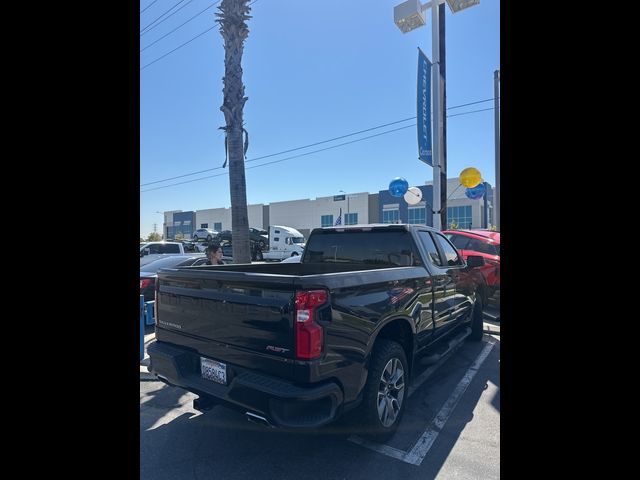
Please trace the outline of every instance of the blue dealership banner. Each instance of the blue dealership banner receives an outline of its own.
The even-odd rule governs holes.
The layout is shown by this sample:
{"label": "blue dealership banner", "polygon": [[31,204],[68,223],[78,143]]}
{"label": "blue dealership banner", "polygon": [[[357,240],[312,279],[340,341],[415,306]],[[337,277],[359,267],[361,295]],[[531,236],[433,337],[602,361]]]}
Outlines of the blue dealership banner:
{"label": "blue dealership banner", "polygon": [[417,88],[417,129],[418,139],[419,159],[431,166],[433,166],[431,122],[431,68],[432,64],[419,47],[418,49],[418,65]]}

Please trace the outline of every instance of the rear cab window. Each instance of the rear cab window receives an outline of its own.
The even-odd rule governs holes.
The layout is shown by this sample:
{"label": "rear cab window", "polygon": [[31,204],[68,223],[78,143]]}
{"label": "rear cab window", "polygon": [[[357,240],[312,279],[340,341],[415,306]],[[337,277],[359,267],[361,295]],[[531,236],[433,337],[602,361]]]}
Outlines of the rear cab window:
{"label": "rear cab window", "polygon": [[310,238],[303,255],[302,263],[356,263],[388,267],[403,266],[422,266],[422,261],[414,246],[410,233],[405,230],[350,230],[346,232],[334,231],[318,232],[313,234]]}

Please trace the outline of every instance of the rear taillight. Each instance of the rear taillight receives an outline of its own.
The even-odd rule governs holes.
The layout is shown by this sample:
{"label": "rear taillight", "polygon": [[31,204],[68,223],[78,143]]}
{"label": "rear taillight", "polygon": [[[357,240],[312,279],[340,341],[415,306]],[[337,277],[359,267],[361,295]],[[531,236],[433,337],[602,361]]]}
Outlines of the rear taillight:
{"label": "rear taillight", "polygon": [[140,288],[141,290],[149,287],[153,282],[153,280],[151,279],[140,279]]}
{"label": "rear taillight", "polygon": [[328,301],[328,293],[324,290],[307,290],[305,291],[297,291],[295,299],[295,325],[296,347],[296,358],[305,360],[317,358],[321,355],[323,346],[323,328],[314,321],[317,319],[317,309]]}

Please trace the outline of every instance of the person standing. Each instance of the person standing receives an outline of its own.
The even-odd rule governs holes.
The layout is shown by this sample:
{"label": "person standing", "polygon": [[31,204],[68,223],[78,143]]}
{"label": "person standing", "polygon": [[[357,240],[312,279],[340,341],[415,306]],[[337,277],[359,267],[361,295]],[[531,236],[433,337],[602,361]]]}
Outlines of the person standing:
{"label": "person standing", "polygon": [[214,242],[210,242],[206,249],[206,255],[208,259],[206,265],[224,265],[224,262],[222,260],[223,252],[221,247],[219,243]]}

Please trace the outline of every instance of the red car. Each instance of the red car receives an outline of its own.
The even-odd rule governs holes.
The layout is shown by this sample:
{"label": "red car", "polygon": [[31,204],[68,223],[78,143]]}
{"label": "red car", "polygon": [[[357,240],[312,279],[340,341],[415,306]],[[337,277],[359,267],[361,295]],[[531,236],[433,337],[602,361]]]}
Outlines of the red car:
{"label": "red car", "polygon": [[485,260],[485,265],[480,269],[488,285],[492,290],[491,294],[499,291],[500,285],[500,233],[495,231],[485,230],[446,230],[442,232],[448,237],[461,254],[466,261],[468,255],[481,255]]}

